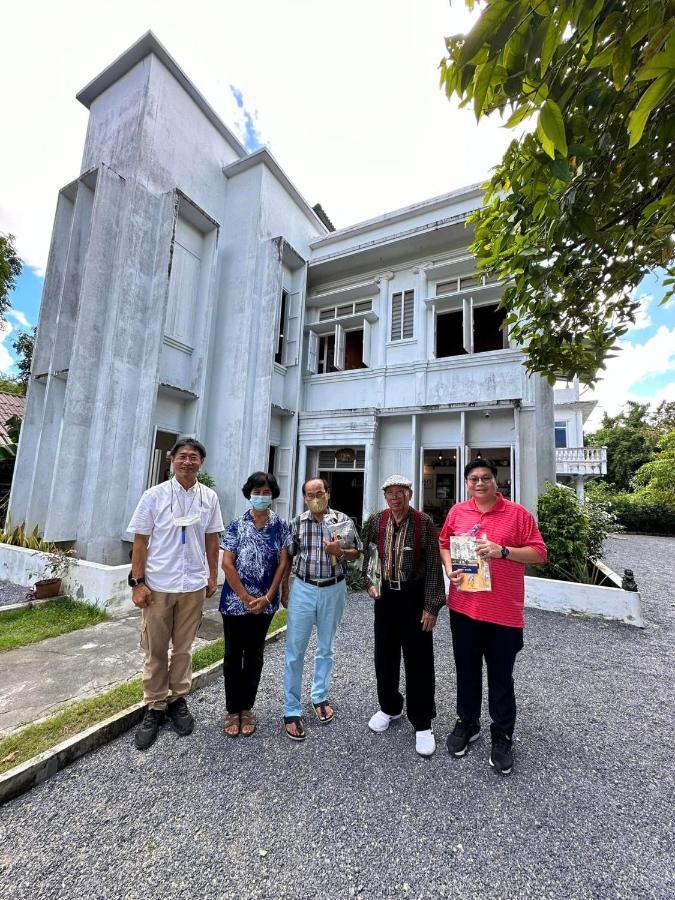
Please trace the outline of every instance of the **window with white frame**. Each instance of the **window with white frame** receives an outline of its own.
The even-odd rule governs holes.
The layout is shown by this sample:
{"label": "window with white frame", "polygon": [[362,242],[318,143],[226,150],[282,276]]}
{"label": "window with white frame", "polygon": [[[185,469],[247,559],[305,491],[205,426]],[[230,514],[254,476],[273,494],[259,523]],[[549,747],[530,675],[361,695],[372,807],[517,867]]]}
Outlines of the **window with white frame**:
{"label": "window with white frame", "polygon": [[185,220],[179,216],[176,222],[165,327],[165,334],[188,347],[192,347],[195,322],[198,314],[199,291],[203,250],[203,236],[201,232]]}
{"label": "window with white frame", "polygon": [[567,421],[561,420],[559,421],[555,421],[554,430],[555,428],[555,448],[567,448]]}
{"label": "window with white frame", "polygon": [[370,337],[371,326],[369,321],[365,320],[358,326],[347,328],[337,324],[334,330],[321,334],[309,331],[308,371],[313,374],[325,374],[330,372],[356,370],[369,367]]}
{"label": "window with white frame", "polygon": [[284,341],[286,328],[286,320],[288,300],[288,292],[282,289],[281,304],[277,337],[277,345],[275,355],[275,362],[279,364],[283,364]]}
{"label": "window with white frame", "polygon": [[456,308],[436,313],[435,356],[441,358],[469,354],[474,354],[509,348],[508,330],[504,325],[505,311],[499,308],[498,303],[484,303],[477,304],[469,297],[462,300],[452,301]]}
{"label": "window with white frame", "polygon": [[392,294],[391,308],[391,342],[412,338],[414,333],[414,290],[407,290],[400,292],[396,292]]}

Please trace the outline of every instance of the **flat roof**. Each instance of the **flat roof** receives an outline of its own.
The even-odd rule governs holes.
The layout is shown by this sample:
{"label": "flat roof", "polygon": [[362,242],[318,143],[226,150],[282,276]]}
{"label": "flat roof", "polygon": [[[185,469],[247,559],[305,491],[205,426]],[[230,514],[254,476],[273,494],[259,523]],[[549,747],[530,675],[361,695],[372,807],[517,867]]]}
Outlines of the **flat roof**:
{"label": "flat roof", "polygon": [[241,159],[247,155],[247,150],[217,114],[201,93],[195,86],[175,60],[157,38],[152,31],[148,31],[91,81],[76,95],[76,99],[89,109],[94,100],[135,66],[149,55],[154,55],[171,73]]}
{"label": "flat roof", "polygon": [[335,231],[311,244],[312,249],[319,248],[346,238],[379,228],[384,225],[407,219],[417,214],[443,207],[450,202],[467,198],[483,196],[482,183],[476,183],[439,196],[427,199],[405,207],[388,212],[378,216]]}

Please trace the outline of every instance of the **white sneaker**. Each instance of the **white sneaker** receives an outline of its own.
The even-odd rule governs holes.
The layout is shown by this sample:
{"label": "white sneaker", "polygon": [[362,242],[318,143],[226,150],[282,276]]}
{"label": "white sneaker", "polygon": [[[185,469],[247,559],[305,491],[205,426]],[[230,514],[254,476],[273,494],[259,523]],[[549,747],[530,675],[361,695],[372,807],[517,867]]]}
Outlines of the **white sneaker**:
{"label": "white sneaker", "polygon": [[427,729],[429,730],[416,731],[416,750],[418,754],[424,757],[430,757],[435,752],[436,746],[435,738],[432,729]]}
{"label": "white sneaker", "polygon": [[368,723],[368,727],[374,732],[379,733],[386,731],[389,727],[390,723],[394,720],[402,718],[403,712],[392,717],[379,709],[371,718]]}

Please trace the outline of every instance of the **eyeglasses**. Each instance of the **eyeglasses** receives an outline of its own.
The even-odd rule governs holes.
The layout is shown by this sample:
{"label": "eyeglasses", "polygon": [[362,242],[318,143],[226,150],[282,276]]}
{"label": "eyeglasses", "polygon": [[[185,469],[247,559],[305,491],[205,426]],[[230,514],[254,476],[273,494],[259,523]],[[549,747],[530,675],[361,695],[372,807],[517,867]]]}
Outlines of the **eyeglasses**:
{"label": "eyeglasses", "polygon": [[201,457],[196,454],[179,454],[174,457],[174,461],[185,462],[201,462]]}
{"label": "eyeglasses", "polygon": [[474,476],[467,478],[468,483],[474,485],[480,482],[489,483],[494,480],[492,474],[487,476]]}
{"label": "eyeglasses", "polygon": [[386,499],[395,499],[402,498],[406,496],[406,492],[404,490],[400,490],[394,491],[387,490],[383,493]]}
{"label": "eyeglasses", "polygon": [[320,491],[318,492],[310,493],[306,493],[305,496],[308,499],[323,499],[326,495],[326,491]]}

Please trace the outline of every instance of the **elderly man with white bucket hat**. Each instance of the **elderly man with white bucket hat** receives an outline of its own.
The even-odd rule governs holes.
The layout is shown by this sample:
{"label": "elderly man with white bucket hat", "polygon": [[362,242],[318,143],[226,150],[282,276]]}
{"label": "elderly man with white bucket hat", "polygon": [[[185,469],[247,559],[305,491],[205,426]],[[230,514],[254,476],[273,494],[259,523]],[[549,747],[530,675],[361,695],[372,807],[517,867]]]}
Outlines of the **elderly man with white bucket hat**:
{"label": "elderly man with white bucket hat", "polygon": [[404,660],[406,684],[406,713],[416,733],[416,750],[421,756],[430,757],[436,749],[432,721],[436,714],[433,633],[438,613],[445,601],[443,574],[436,528],[429,516],[411,507],[412,482],[403,475],[391,475],[382,485],[387,508],[371,517],[364,546],[363,575],[369,596],[374,600],[375,669],[380,708],[367,723],[373,732],[385,732],[392,722],[403,715],[404,699],[399,689],[401,652]]}

